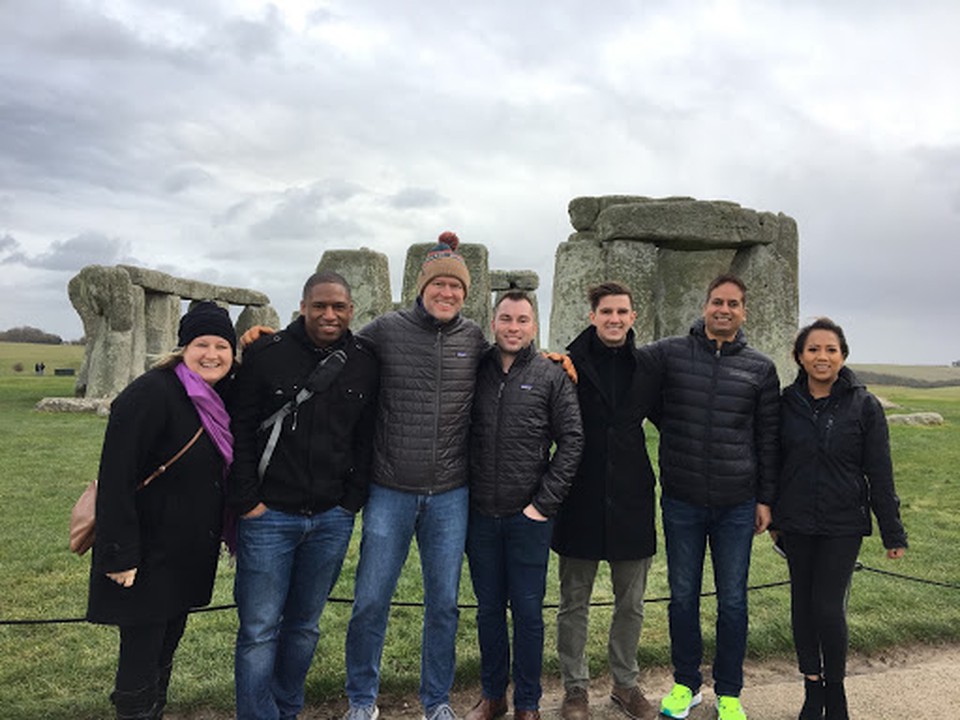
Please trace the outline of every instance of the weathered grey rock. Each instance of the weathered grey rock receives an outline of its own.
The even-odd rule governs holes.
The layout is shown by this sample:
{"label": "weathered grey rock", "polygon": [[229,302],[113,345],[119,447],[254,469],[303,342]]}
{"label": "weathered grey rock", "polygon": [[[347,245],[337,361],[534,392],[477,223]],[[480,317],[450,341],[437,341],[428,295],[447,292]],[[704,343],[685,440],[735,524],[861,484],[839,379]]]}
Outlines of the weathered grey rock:
{"label": "weathered grey rock", "polygon": [[261,325],[273,328],[280,328],[281,326],[279,315],[275,309],[270,305],[263,306],[247,306],[239,314],[235,327],[238,339],[244,333],[251,328],[257,325]]}
{"label": "weathered grey rock", "polygon": [[[796,364],[792,357],[792,348],[797,329],[796,320],[799,314],[798,243],[797,227],[794,220],[782,214],[760,213],[763,232],[773,240],[769,244],[751,246],[738,251],[729,269],[746,283],[748,290],[746,307],[747,318],[744,330],[750,343],[773,359],[777,366],[781,384],[788,384],[796,374]],[[793,319],[792,324],[784,319]]]}
{"label": "weathered grey rock", "polygon": [[917,412],[919,413],[901,414],[892,414],[887,416],[888,424],[893,425],[922,426],[938,426],[944,424],[944,418],[939,413],[933,412]]}
{"label": "weathered grey rock", "polygon": [[884,410],[895,409],[902,407],[901,406],[881,396],[876,395],[876,397],[881,406]]}
{"label": "weathered grey rock", "polygon": [[673,200],[669,201],[647,201],[630,204],[615,204],[601,210],[593,226],[600,240],[629,239],[655,243],[660,246],[674,249],[701,250],[736,247],[763,242],[757,213],[733,203]]}
{"label": "weathered grey rock", "polygon": [[[464,259],[471,277],[471,285],[463,309],[463,315],[476,321],[488,336],[490,331],[491,293],[488,251],[483,244],[461,242],[456,250]],[[401,302],[401,306],[406,307],[413,303],[419,293],[416,283],[421,267],[426,255],[437,243],[419,243],[410,246],[406,255]]]}
{"label": "weathered grey rock", "polygon": [[702,316],[706,298],[706,290],[710,282],[719,275],[728,271],[737,251],[731,249],[694,252],[679,251],[660,248],[656,277],[657,290],[656,295],[656,338],[687,334],[693,321]]}
{"label": "weathered grey rock", "polygon": [[350,283],[355,310],[354,314],[353,327],[359,329],[378,316],[392,309],[392,298],[388,260],[385,254],[365,248],[357,250],[326,250],[317,266],[317,271],[333,271],[342,275]]}
{"label": "weathered grey rock", "polygon": [[146,363],[148,367],[159,358],[176,347],[178,340],[177,335],[179,320],[181,313],[181,302],[178,296],[149,291],[145,291],[144,298],[144,322],[146,353]]}
{"label": "weathered grey rock", "polygon": [[[143,289],[132,284],[128,274],[121,269],[92,265],[82,269],[68,284],[68,294],[83,323],[86,339],[85,354],[76,385],[77,394],[89,397],[110,397],[117,394],[134,377],[143,371],[145,359],[145,335],[143,329]],[[139,331],[135,331],[135,324],[140,321]],[[138,368],[134,375],[132,367]]]}
{"label": "weathered grey rock", "polygon": [[63,413],[93,413],[103,417],[109,415],[111,398],[82,398],[51,397],[41,399],[34,408],[40,412]]}
{"label": "weathered grey rock", "polygon": [[87,339],[84,360],[76,382],[76,395],[92,398],[113,397],[163,355],[175,347],[182,299],[191,299],[193,304],[201,300],[211,300],[228,309],[231,301],[250,301],[250,306],[265,308],[259,315],[277,325],[276,315],[265,294],[177,278],[156,271],[124,265],[108,267],[92,265],[84,268],[68,283],[68,294],[82,321]]}
{"label": "weathered grey rock", "polygon": [[248,289],[217,285],[197,280],[179,278],[159,271],[128,265],[118,265],[130,275],[131,282],[153,292],[175,295],[189,300],[212,300],[234,305],[269,305],[269,297],[263,293]]}
{"label": "weathered grey rock", "polygon": [[490,287],[493,292],[515,289],[525,291],[534,291],[538,289],[539,285],[539,276],[535,271],[529,270],[490,270]]}
{"label": "weathered grey rock", "polygon": [[604,280],[621,280],[633,290],[638,317],[636,329],[639,342],[687,332],[692,322],[702,314],[707,284],[722,272],[734,272],[742,277],[748,287],[746,334],[750,343],[775,360],[781,376],[790,379],[795,371],[790,352],[798,318],[798,235],[795,221],[785,215],[753,210],[728,201],[699,201],[685,197],[653,199],[642,196],[620,195],[574,198],[567,209],[576,232],[557,248],[550,330],[550,348],[562,347],[583,328],[587,320],[585,289]]}

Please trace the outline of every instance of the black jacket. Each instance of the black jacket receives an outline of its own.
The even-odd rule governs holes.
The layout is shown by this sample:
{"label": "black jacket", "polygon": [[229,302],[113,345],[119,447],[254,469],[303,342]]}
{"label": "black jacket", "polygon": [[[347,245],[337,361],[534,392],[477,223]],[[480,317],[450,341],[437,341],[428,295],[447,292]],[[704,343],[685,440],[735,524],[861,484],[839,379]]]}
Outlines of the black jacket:
{"label": "black jacket", "polygon": [[612,352],[601,345],[592,326],[581,333],[567,348],[578,372],[577,390],[585,438],[583,455],[571,489],[558,515],[551,546],[560,555],[585,559],[636,560],[652,556],[656,552],[654,476],[647,452],[642,422],[655,405],[659,396],[659,378],[651,369],[645,355],[635,348],[632,330],[622,351],[627,353],[626,361],[633,365],[629,387],[611,388],[610,377],[599,373],[599,366],[606,366],[602,354]]}
{"label": "black jacket", "polygon": [[[499,348],[492,347],[481,362],[477,379],[470,436],[470,505],[482,515],[498,517],[516,514],[532,502],[538,511],[548,517],[554,516],[566,495],[579,462],[583,443],[583,436],[576,393],[573,384],[560,367],[542,356],[530,345],[518,354],[507,373],[503,373]],[[551,445],[556,442],[556,450],[551,459]]]}
{"label": "black jacket", "polygon": [[[90,622],[125,625],[160,622],[210,602],[220,547],[223,502],[222,483],[224,460],[205,431],[188,451],[164,473],[138,492],[136,486],[184,447],[200,426],[200,418],[173,369],[156,369],[141,375],[122,391],[112,403],[100,461],[96,512],[97,528],[90,578],[87,617]],[[125,589],[106,577],[105,572],[117,572],[137,567],[135,584]]]}
{"label": "black jacket", "polygon": [[781,444],[783,461],[773,515],[774,528],[782,531],[811,535],[846,536],[871,534],[870,508],[877,517],[885,548],[907,547],[907,539],[899,514],[899,501],[895,492],[887,422],[879,402],[858,380],[852,371],[843,367],[826,400],[817,405],[807,391],[807,376],[802,370],[793,384],[784,390],[781,411]]}
{"label": "black jacket", "polygon": [[733,341],[723,343],[718,352],[716,344],[706,336],[703,319],[698,319],[688,335],[667,338],[648,345],[663,375],[662,405],[655,419],[660,432],[659,460],[661,489],[664,495],[699,506],[729,506],[755,499],[760,503],[771,504],[775,497],[779,459],[778,431],[779,421],[779,383],[774,363],[760,352],[748,346],[741,330]]}
{"label": "black jacket", "polygon": [[481,354],[488,346],[478,324],[459,315],[449,322],[441,323],[425,311],[419,298],[412,307],[379,316],[360,331],[359,336],[371,341],[381,365],[381,386],[378,404],[375,439],[373,481],[380,485],[402,491],[425,494],[439,493],[466,485],[468,480],[468,433],[477,370]]}
{"label": "black jacket", "polygon": [[[325,350],[314,345],[305,332],[302,315],[283,331],[260,339],[245,350],[242,362],[232,390],[231,414],[235,445],[235,459],[231,472],[228,500],[241,515],[262,502],[271,508],[292,513],[320,512],[339,505],[355,513],[365,503],[370,476],[374,414],[379,372],[375,356],[366,344],[348,331],[335,345]],[[260,424],[296,395],[320,360],[337,348],[345,350],[347,361],[327,390],[314,394],[284,419],[277,445],[262,480],[258,476],[258,467],[270,430],[258,431]]]}

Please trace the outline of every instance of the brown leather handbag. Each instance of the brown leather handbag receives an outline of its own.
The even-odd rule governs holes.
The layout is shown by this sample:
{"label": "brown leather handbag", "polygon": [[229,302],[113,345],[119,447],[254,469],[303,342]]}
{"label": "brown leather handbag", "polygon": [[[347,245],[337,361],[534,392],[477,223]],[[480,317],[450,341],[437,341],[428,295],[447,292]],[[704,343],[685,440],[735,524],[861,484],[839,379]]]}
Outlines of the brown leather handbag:
{"label": "brown leather handbag", "polygon": [[[79,555],[85,554],[94,544],[95,536],[95,513],[97,490],[97,481],[93,480],[85,489],[75,504],[71,512],[69,529],[70,533],[70,550]],[[173,464],[198,440],[204,429],[202,424],[196,433],[172,458],[160,466],[136,487],[138,491],[145,487],[156,478],[162,474]]]}

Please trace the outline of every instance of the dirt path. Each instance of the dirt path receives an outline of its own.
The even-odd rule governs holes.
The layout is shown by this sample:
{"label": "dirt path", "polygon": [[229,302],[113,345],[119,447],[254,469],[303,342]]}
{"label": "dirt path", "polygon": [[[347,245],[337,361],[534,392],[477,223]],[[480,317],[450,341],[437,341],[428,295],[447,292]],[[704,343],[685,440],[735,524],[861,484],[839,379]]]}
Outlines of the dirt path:
{"label": "dirt path", "polygon": [[[851,656],[848,665],[847,692],[852,720],[940,720],[960,717],[960,712],[945,709],[942,704],[960,684],[960,646],[948,645],[941,647],[920,646],[894,649],[875,656]],[[749,662],[745,665],[746,686],[741,697],[750,720],[796,720],[802,701],[802,683],[793,663],[785,660]],[[421,712],[415,695],[380,698],[381,716],[384,720],[419,720]],[[608,702],[609,678],[594,679],[591,691],[592,720],[626,720],[624,716]],[[641,682],[651,701],[657,701],[671,687],[672,679],[669,669],[656,668],[643,673]],[[562,689],[557,678],[545,678],[542,710],[543,720],[558,720]],[[299,720],[338,720],[345,709],[345,699],[307,708]],[[463,715],[479,697],[479,688],[457,691],[452,699],[454,710]],[[705,690],[703,704],[691,712],[688,720],[715,720],[713,691]],[[204,712],[190,715],[166,714],[167,720],[227,720],[228,716]]]}

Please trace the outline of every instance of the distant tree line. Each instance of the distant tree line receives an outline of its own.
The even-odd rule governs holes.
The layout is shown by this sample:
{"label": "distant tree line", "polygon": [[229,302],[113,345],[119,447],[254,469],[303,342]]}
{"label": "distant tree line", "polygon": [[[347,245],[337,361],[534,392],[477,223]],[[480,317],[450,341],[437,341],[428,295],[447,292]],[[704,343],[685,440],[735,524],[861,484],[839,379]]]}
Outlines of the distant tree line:
{"label": "distant tree line", "polygon": [[5,342],[31,343],[40,344],[58,345],[63,344],[62,338],[58,335],[47,333],[39,329],[28,326],[23,326],[9,329],[0,333],[0,341]]}

